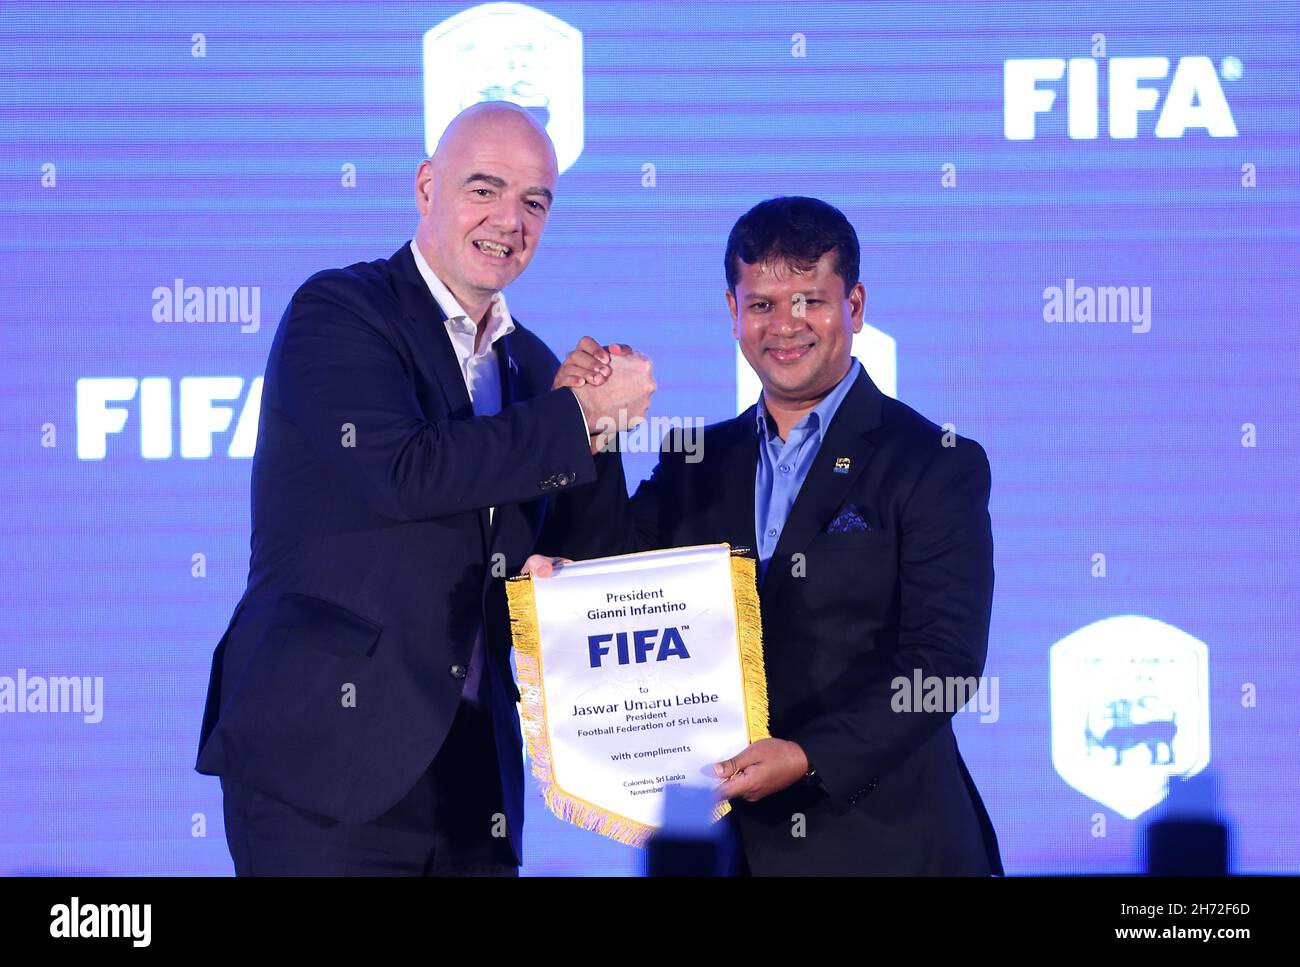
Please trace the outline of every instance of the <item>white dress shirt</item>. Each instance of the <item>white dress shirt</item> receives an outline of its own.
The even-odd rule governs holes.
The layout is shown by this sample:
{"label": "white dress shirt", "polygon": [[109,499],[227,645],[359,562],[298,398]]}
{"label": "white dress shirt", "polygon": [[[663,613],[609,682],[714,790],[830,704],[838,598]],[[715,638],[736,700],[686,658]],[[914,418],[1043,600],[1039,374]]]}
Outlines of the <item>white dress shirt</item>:
{"label": "white dress shirt", "polygon": [[515,329],[503,292],[494,294],[488,320],[480,341],[476,320],[471,320],[446,285],[435,275],[413,240],[411,246],[417,267],[435,300],[447,318],[445,322],[476,416],[489,416],[499,414],[502,404],[502,393],[499,375],[496,343]]}
{"label": "white dress shirt", "polygon": [[[414,241],[410,244],[416,265],[435,300],[447,318],[445,324],[458,360],[475,416],[490,416],[498,414],[502,406],[502,395],[496,343],[515,329],[503,293],[499,292],[494,295],[488,320],[480,341],[476,321],[470,318],[444,283],[433,272]],[[483,630],[481,625],[477,630],[462,696],[464,700],[478,705],[484,647]],[[495,507],[489,507],[489,524],[493,521]]]}

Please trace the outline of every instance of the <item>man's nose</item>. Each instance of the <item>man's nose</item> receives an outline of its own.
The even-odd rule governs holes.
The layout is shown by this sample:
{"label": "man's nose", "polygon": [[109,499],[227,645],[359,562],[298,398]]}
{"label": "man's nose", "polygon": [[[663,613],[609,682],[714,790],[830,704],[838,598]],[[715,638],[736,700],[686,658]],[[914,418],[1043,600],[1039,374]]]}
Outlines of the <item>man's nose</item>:
{"label": "man's nose", "polygon": [[493,228],[504,233],[511,234],[517,233],[522,229],[523,219],[522,205],[518,201],[503,199],[494,207],[489,220]]}
{"label": "man's nose", "polygon": [[792,306],[774,308],[768,330],[774,335],[785,337],[796,335],[806,327],[806,318],[801,314],[797,314]]}

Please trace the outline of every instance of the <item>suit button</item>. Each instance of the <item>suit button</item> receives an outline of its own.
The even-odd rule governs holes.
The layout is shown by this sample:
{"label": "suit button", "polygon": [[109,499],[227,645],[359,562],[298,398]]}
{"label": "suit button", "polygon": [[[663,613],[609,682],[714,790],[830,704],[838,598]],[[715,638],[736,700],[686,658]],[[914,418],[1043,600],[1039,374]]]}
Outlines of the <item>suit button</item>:
{"label": "suit button", "polygon": [[450,665],[449,673],[454,679],[459,680],[465,679],[467,675],[467,667],[458,663]]}

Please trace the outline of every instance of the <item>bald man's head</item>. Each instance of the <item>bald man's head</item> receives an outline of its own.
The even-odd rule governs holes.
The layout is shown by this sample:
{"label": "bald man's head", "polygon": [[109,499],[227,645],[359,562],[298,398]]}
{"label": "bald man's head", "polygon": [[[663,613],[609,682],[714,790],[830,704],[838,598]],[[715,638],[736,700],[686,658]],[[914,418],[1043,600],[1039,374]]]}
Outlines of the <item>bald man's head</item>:
{"label": "bald man's head", "polygon": [[559,172],[553,145],[542,126],[522,108],[508,102],[483,102],[470,107],[456,116],[443,133],[431,158],[422,163],[417,174],[416,195],[421,217],[415,240],[428,264],[474,321],[483,320],[492,297],[522,272],[535,253],[551,205]]}
{"label": "bald man's head", "polygon": [[531,137],[548,154],[558,170],[553,145],[543,126],[523,107],[508,101],[487,101],[477,103],[465,109],[451,121],[441,135],[431,158],[436,162],[439,157],[455,151],[464,140],[473,137],[475,133],[492,128],[510,131],[522,139]]}

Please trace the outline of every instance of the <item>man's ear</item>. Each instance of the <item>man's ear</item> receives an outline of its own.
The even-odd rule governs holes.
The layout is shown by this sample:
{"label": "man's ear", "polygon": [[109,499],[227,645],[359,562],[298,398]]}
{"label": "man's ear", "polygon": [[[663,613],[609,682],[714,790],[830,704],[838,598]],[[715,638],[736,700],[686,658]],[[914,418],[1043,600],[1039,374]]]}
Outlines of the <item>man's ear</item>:
{"label": "man's ear", "polygon": [[860,332],[863,328],[866,297],[866,291],[864,285],[859,281],[850,292],[848,298],[853,329],[854,333]]}
{"label": "man's ear", "polygon": [[727,290],[726,297],[729,309],[732,319],[732,328],[733,338],[739,340],[738,323],[738,305],[734,294],[731,290]]}
{"label": "man's ear", "polygon": [[427,214],[431,204],[433,188],[433,181],[432,164],[430,158],[422,162],[417,170],[416,185],[416,199],[418,209],[421,215]]}

